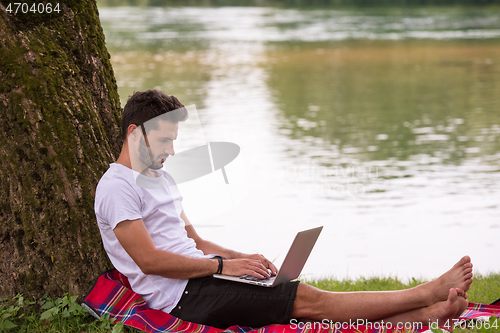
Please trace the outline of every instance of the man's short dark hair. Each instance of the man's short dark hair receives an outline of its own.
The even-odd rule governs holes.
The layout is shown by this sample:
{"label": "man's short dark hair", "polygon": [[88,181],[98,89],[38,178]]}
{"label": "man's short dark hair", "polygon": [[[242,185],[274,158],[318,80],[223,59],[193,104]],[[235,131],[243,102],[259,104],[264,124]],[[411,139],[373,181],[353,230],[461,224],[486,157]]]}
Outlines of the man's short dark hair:
{"label": "man's short dark hair", "polygon": [[165,114],[162,119],[177,123],[186,120],[188,116],[187,111],[183,104],[174,96],[168,95],[160,91],[151,89],[152,90],[134,92],[132,96],[130,96],[124,108],[124,111],[122,117],[122,132],[124,141],[126,139],[128,127],[132,124],[139,126],[144,123],[158,116]]}

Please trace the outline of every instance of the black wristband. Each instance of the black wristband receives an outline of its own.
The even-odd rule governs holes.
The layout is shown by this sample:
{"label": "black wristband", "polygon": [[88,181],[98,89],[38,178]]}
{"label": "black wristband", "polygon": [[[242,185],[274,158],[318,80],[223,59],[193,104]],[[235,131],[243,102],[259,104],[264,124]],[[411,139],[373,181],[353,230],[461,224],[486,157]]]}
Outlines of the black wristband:
{"label": "black wristband", "polygon": [[217,274],[222,274],[223,266],[223,258],[219,256],[218,256],[216,257],[215,257],[218,261],[219,262],[218,269],[216,273]]}

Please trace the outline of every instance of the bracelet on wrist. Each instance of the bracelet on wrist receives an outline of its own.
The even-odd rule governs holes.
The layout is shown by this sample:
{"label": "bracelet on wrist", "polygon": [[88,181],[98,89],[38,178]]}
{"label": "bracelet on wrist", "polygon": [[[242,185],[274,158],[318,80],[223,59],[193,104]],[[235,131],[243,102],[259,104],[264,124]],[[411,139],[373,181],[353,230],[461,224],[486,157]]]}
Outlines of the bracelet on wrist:
{"label": "bracelet on wrist", "polygon": [[217,274],[222,274],[223,268],[223,258],[219,256],[216,256],[218,257],[214,257],[218,260],[218,269],[216,273]]}

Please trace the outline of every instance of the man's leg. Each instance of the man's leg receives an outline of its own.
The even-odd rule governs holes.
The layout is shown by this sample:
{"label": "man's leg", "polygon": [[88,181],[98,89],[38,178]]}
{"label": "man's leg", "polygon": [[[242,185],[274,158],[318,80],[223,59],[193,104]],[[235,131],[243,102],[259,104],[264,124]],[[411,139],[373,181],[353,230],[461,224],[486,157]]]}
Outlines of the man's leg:
{"label": "man's leg", "polygon": [[438,302],[430,306],[413,310],[383,319],[383,322],[387,323],[391,323],[395,326],[404,323],[421,323],[424,325],[432,326],[437,323],[440,326],[447,325],[454,326],[452,320],[458,318],[467,306],[468,302],[466,298],[466,294],[461,288],[450,288],[448,297],[446,301]]}
{"label": "man's leg", "polygon": [[[363,319],[374,321],[388,318],[414,310],[432,306],[438,302],[449,302],[451,288],[458,288],[464,292],[462,296],[466,297],[465,293],[469,288],[472,281],[472,264],[468,255],[456,263],[452,268],[437,279],[407,290],[372,292],[327,292],[302,283],[299,285],[292,314],[292,318],[315,320],[319,321],[326,319],[341,322],[352,320]],[[423,312],[418,312],[419,316],[432,310],[438,310],[438,305]]]}

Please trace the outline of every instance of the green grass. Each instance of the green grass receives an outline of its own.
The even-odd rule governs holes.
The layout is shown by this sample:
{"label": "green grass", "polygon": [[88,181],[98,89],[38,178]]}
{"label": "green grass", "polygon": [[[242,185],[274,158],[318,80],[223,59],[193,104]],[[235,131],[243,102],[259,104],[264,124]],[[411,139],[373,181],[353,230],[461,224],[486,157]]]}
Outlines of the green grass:
{"label": "green grass", "polygon": [[[0,332],[38,332],[42,333],[69,332],[109,333],[132,332],[120,323],[115,325],[109,320],[105,318],[97,320],[92,317],[79,305],[78,296],[63,295],[63,297],[53,299],[46,296],[38,300],[19,295],[11,299],[0,299]],[[361,278],[354,280],[343,280],[325,279],[306,282],[324,290],[345,292],[350,291],[365,291],[394,290],[411,288],[425,281],[412,279],[409,283],[404,283],[395,278]],[[500,297],[500,274],[491,274],[487,276],[475,276],[474,281],[468,293],[470,302],[489,304]],[[500,320],[492,321],[487,324],[490,328],[485,330],[483,322],[482,328],[470,328],[471,324],[466,329],[458,329],[453,332],[500,332]]]}
{"label": "green grass", "polygon": [[78,296],[65,295],[62,297],[53,299],[47,296],[45,296],[38,300],[26,298],[20,294],[11,299],[0,299],[0,332],[36,333],[37,332],[43,333],[68,332],[79,332],[102,333],[107,332],[116,333],[130,330],[124,328],[122,323],[117,323],[115,326],[112,321],[106,318],[96,320],[87,313],[77,302]]}
{"label": "green grass", "polygon": [[[414,287],[426,281],[413,279],[406,284],[396,278],[360,278],[356,280],[340,280],[327,279],[307,281],[307,283],[324,290],[345,292],[350,291],[371,291],[394,290],[405,289]],[[469,302],[489,304],[500,298],[500,273],[498,274],[492,274],[485,276],[475,275],[474,280],[468,292]]]}
{"label": "green grass", "polygon": [[[311,281],[307,281],[307,283],[325,290],[346,292],[351,291],[377,291],[407,289],[418,285],[426,281],[413,279],[407,283],[403,283],[396,278],[378,278],[360,278],[356,280],[340,280],[326,279]],[[474,280],[468,292],[468,296],[469,302],[489,304],[500,298],[500,274],[491,274],[486,276],[475,275]],[[491,318],[490,323],[478,323],[472,322],[462,324],[461,328],[457,328],[452,332],[496,332],[500,333],[500,319]]]}

